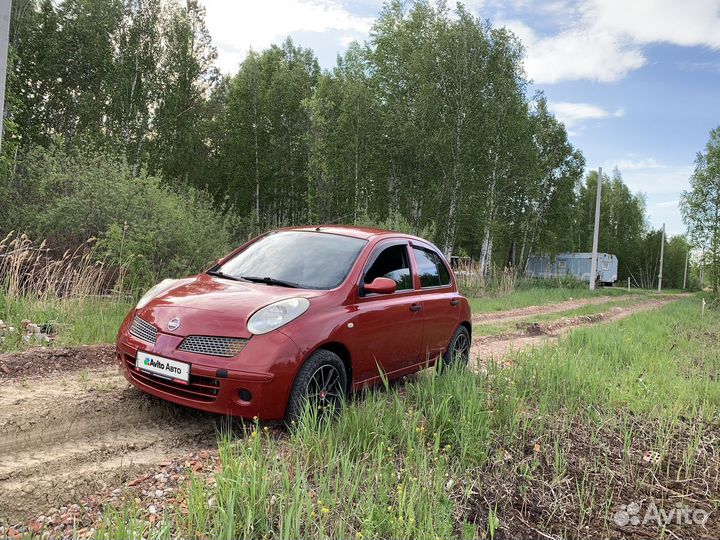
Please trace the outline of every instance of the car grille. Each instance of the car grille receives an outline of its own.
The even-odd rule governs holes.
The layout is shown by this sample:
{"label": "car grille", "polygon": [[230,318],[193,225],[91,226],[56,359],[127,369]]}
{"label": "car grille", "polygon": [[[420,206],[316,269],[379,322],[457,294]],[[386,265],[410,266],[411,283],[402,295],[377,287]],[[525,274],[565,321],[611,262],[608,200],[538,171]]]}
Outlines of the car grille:
{"label": "car grille", "polygon": [[149,343],[156,343],[158,331],[156,327],[137,316],[135,316],[130,327],[130,334],[140,339]]}
{"label": "car grille", "polygon": [[181,351],[206,355],[224,357],[234,357],[242,351],[247,343],[246,339],[222,337],[206,336],[187,336],[177,349]]}
{"label": "car grille", "polygon": [[148,373],[138,370],[135,365],[135,359],[131,356],[125,354],[125,359],[130,376],[136,381],[156,389],[162,391],[188,399],[204,402],[212,402],[216,400],[220,385],[219,379],[201,376],[191,374],[187,385],[158,377],[152,375]]}

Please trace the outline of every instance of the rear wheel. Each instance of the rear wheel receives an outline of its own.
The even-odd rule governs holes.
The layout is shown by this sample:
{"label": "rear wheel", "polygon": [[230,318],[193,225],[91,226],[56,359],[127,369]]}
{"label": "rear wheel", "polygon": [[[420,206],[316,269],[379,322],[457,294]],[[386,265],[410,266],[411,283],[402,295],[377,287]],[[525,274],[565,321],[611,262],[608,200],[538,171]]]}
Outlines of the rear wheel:
{"label": "rear wheel", "polygon": [[443,367],[454,365],[460,365],[464,366],[468,364],[470,349],[470,334],[465,326],[460,325],[453,335],[445,352],[443,353],[442,362]]}
{"label": "rear wheel", "polygon": [[342,360],[335,354],[326,350],[318,350],[310,356],[300,369],[297,374],[290,393],[285,419],[287,423],[300,418],[307,408],[309,413],[314,417],[320,418],[330,416],[340,409],[344,402],[347,385],[347,374]]}

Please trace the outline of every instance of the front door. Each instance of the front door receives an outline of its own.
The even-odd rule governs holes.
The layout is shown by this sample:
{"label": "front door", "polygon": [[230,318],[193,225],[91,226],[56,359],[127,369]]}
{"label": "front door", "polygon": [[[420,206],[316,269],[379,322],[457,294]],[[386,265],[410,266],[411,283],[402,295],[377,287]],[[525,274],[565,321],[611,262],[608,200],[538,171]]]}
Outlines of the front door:
{"label": "front door", "polygon": [[[364,338],[362,359],[356,364],[360,371],[357,375],[357,380],[361,381],[378,377],[378,366],[390,378],[401,375],[403,369],[418,363],[421,356],[423,332],[423,305],[414,290],[407,241],[389,241],[380,244],[368,261],[358,292],[358,330]],[[396,291],[391,294],[364,294],[361,286],[371,282],[377,277],[384,277],[392,279],[396,282]]]}

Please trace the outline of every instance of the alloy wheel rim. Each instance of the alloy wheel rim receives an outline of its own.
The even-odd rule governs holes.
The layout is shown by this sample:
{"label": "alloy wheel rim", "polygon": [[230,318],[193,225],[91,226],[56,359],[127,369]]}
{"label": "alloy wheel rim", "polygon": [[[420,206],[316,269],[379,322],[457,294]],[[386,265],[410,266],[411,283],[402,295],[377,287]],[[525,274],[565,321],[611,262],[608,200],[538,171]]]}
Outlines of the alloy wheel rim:
{"label": "alloy wheel rim", "polygon": [[468,355],[469,349],[469,344],[468,337],[464,333],[460,333],[456,338],[453,350],[453,358],[460,358],[464,360]]}
{"label": "alloy wheel rim", "polygon": [[333,366],[329,364],[325,364],[316,369],[310,378],[307,388],[307,398],[311,405],[321,413],[334,410],[340,403],[342,397],[343,391],[340,374],[338,370]]}

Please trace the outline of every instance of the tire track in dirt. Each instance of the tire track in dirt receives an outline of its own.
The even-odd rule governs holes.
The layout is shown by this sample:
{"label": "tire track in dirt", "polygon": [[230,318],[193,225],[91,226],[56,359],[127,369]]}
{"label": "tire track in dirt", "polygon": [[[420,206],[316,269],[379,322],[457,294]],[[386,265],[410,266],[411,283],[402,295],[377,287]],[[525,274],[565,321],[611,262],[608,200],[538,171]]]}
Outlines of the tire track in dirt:
{"label": "tire track in dirt", "polygon": [[[652,298],[648,300],[627,306],[614,306],[606,313],[601,313],[590,315],[584,315],[563,319],[544,325],[529,323],[526,331],[514,333],[480,337],[473,339],[470,354],[470,363],[476,371],[485,371],[488,360],[493,360],[502,364],[508,356],[525,348],[556,342],[562,336],[580,326],[611,322],[623,319],[634,314],[658,308],[687,296],[687,294],[678,294]],[[503,321],[512,320],[512,318],[502,318]],[[553,312],[544,310],[543,314]]]}
{"label": "tire track in dirt", "polygon": [[472,317],[473,324],[483,324],[501,322],[506,322],[532,316],[550,314],[577,309],[582,307],[596,305],[614,301],[634,301],[645,297],[642,295],[635,294],[631,295],[605,295],[596,297],[580,299],[571,299],[559,303],[540,306],[531,306],[498,312],[482,313]]}
{"label": "tire track in dirt", "polygon": [[70,372],[56,378],[6,382],[0,385],[0,518],[18,521],[56,507],[77,501],[82,497],[99,491],[110,485],[121,485],[141,471],[151,468],[171,457],[215,447],[217,431],[227,424],[227,419],[174,405],[145,394],[131,387],[114,367],[82,373]]}

